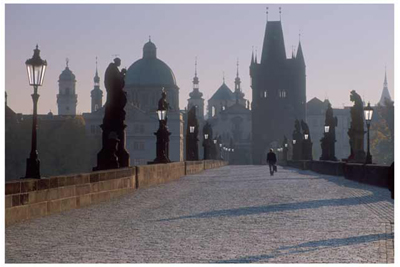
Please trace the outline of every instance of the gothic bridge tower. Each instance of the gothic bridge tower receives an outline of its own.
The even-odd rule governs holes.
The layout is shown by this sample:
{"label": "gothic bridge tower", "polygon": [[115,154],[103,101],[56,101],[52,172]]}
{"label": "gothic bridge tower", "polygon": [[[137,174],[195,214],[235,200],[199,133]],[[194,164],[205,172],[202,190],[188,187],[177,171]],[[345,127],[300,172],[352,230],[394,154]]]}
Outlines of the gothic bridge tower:
{"label": "gothic bridge tower", "polygon": [[284,135],[291,136],[294,126],[294,122],[296,118],[305,120],[306,114],[306,68],[300,40],[299,41],[296,57],[293,54],[291,58],[286,58],[284,39],[281,21],[267,21],[262,51],[261,62],[257,63],[257,55],[252,54],[250,69],[252,96],[252,152],[253,164],[264,164],[266,159],[266,153],[274,142],[281,144]]}

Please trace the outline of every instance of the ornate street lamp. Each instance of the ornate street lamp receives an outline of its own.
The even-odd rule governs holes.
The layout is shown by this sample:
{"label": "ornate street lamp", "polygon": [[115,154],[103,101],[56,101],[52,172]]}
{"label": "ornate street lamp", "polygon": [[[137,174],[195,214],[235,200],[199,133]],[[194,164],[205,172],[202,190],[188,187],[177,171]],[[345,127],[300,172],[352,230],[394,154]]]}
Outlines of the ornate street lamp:
{"label": "ornate street lamp", "polygon": [[208,140],[208,134],[204,134],[205,141],[206,140]]}
{"label": "ornate street lamp", "polygon": [[294,140],[296,139],[292,140],[294,146],[296,144],[296,140]]}
{"label": "ornate street lamp", "polygon": [[325,125],[324,127],[324,131],[326,134],[329,133],[330,126],[329,125]]}
{"label": "ornate street lamp", "polygon": [[25,64],[27,69],[29,84],[34,87],[34,92],[31,96],[33,101],[32,133],[32,137],[30,157],[27,159],[26,174],[24,178],[40,178],[40,161],[38,157],[37,146],[37,105],[39,97],[38,90],[38,86],[42,86],[47,66],[47,61],[40,58],[40,50],[38,49],[38,45],[36,45],[36,49],[34,50],[34,54],[32,58],[27,60]]}
{"label": "ornate street lamp", "polygon": [[309,134],[305,133],[307,134],[304,134],[305,141],[306,140],[308,140]]}
{"label": "ornate street lamp", "polygon": [[190,133],[194,133],[195,127],[196,126],[190,126]]}
{"label": "ornate street lamp", "polygon": [[169,105],[166,99],[166,93],[163,89],[162,96],[159,102],[157,112],[158,117],[159,121],[159,128],[155,134],[157,138],[156,149],[156,159],[152,162],[148,162],[151,164],[163,163],[167,163],[171,162],[169,158],[169,136],[172,134],[168,131],[167,124],[167,109]]}
{"label": "ornate street lamp", "polygon": [[367,107],[364,108],[364,115],[367,127],[367,149],[366,164],[371,164],[372,162],[372,157],[370,153],[370,126],[372,118],[373,112],[374,111],[372,107],[371,108],[370,103],[368,103]]}

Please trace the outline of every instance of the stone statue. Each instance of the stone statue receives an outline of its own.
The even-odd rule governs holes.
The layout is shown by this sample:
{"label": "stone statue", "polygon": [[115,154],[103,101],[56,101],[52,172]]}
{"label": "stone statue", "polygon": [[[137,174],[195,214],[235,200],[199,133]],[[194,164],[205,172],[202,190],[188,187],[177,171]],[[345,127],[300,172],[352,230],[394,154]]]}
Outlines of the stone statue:
{"label": "stone statue", "polygon": [[115,57],[114,62],[110,63],[106,70],[104,80],[107,93],[107,99],[105,105],[105,113],[101,127],[103,131],[102,136],[102,149],[97,156],[98,165],[92,170],[102,170],[127,167],[129,166],[129,154],[125,148],[125,130],[126,126],[124,123],[126,114],[124,108],[127,102],[127,98],[126,93],[123,89],[125,85],[124,78],[127,71],[123,68],[120,72],[118,68],[121,64],[121,60]]}
{"label": "stone statue", "polygon": [[358,162],[363,163],[365,162],[364,139],[364,133],[365,135],[364,126],[364,120],[363,116],[364,112],[363,103],[361,98],[353,89],[351,92],[350,99],[354,104],[350,111],[351,115],[351,123],[349,131],[348,129],[348,134],[350,141],[350,155],[348,159],[349,162]]}

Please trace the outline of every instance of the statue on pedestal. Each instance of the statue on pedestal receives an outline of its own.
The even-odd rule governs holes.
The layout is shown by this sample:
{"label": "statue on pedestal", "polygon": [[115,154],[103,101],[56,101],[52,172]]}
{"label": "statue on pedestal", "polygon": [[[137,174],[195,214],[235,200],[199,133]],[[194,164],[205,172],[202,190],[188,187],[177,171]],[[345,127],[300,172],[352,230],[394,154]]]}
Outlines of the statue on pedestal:
{"label": "statue on pedestal", "polygon": [[126,140],[125,135],[125,130],[126,126],[124,123],[126,114],[124,108],[127,102],[126,92],[122,90],[126,84],[124,80],[126,72],[123,68],[120,72],[118,68],[122,62],[119,58],[115,58],[114,62],[110,63],[105,73],[105,85],[107,92],[107,99],[105,105],[105,112],[102,125],[100,126],[102,129],[102,148],[97,157],[97,166],[93,168],[94,171],[111,169],[129,167],[129,154],[125,148],[125,144]]}
{"label": "statue on pedestal", "polygon": [[364,116],[363,118],[364,112],[363,103],[361,98],[353,89],[351,92],[350,99],[354,104],[350,111],[351,115],[351,125],[348,131],[348,135],[350,139],[350,155],[348,158],[348,162],[355,162],[364,163],[366,155],[364,149],[364,137],[365,133],[364,128]]}

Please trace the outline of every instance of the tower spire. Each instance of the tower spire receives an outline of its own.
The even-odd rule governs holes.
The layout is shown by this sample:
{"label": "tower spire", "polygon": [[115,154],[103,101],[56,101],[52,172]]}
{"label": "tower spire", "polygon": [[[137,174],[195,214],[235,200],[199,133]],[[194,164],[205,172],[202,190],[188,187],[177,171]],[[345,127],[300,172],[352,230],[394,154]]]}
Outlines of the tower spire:
{"label": "tower spire", "polygon": [[195,58],[195,77],[197,77],[197,55]]}
{"label": "tower spire", "polygon": [[267,23],[268,21],[268,7],[266,7],[266,13]]}
{"label": "tower spire", "polygon": [[66,68],[70,67],[69,66],[69,60],[70,59],[66,58]]}
{"label": "tower spire", "polygon": [[193,91],[198,91],[199,87],[199,80],[197,76],[197,55],[195,58],[195,75],[193,79]]}
{"label": "tower spire", "polygon": [[384,86],[387,87],[387,77],[386,64],[385,67],[385,75],[384,82]]}
{"label": "tower spire", "polygon": [[239,60],[237,57],[237,79],[239,76]]}
{"label": "tower spire", "polygon": [[251,61],[251,65],[254,64],[254,46],[252,46],[252,52]]}
{"label": "tower spire", "polygon": [[279,7],[279,12],[280,20],[281,22],[281,7]]}

